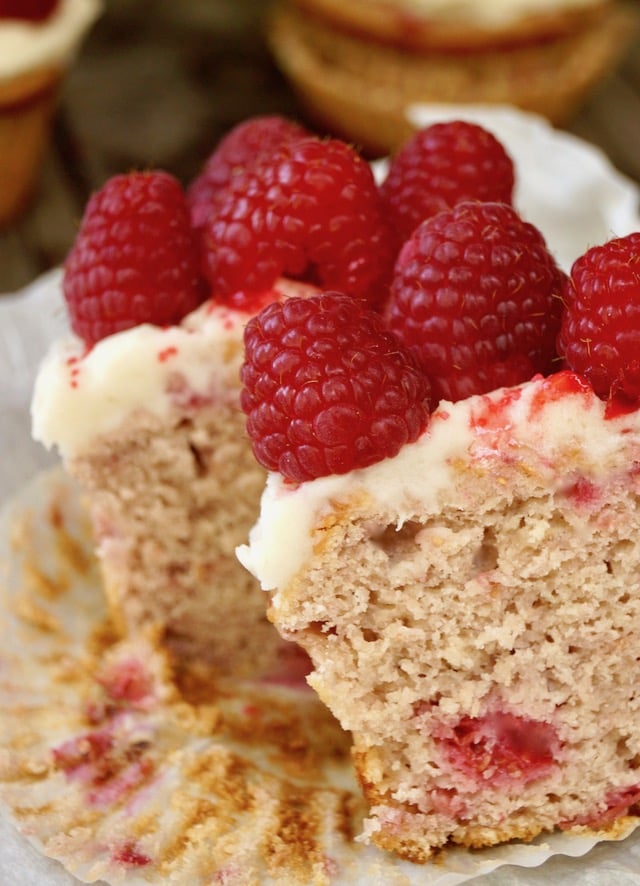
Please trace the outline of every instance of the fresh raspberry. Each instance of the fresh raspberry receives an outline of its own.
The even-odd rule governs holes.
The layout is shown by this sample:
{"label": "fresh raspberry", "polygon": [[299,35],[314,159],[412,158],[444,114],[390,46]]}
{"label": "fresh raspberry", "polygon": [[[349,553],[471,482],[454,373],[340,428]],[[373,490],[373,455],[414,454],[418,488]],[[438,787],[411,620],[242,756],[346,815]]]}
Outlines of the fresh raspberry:
{"label": "fresh raspberry", "polygon": [[0,0],[0,19],[13,19],[37,22],[43,21],[52,15],[59,6],[60,0]]}
{"label": "fresh raspberry", "polygon": [[293,121],[278,115],[270,115],[252,118],[234,127],[220,142],[205,164],[201,173],[192,183],[187,192],[187,196],[193,225],[198,228],[205,224],[215,202],[215,195],[226,185],[232,177],[255,165],[263,155],[269,155],[283,144],[308,136],[307,130]]}
{"label": "fresh raspberry", "polygon": [[418,132],[406,142],[391,162],[388,174],[381,186],[381,193],[391,220],[403,243],[421,221],[464,201],[500,202],[511,203],[514,185],[514,169],[513,162],[500,142],[489,132],[480,126],[465,121],[452,121],[434,124]]}
{"label": "fresh raspberry", "polygon": [[565,276],[547,250],[542,234],[506,204],[467,202],[423,222],[406,243],[397,261],[387,313],[388,325],[415,353],[432,383],[434,397],[455,400],[526,380],[536,373],[548,373],[552,368],[562,305],[560,295]]}
{"label": "fresh raspberry", "polygon": [[231,179],[217,203],[216,211],[203,230],[203,268],[216,297],[244,306],[253,294],[270,287],[279,276],[286,276],[377,303],[387,296],[394,256],[390,232],[385,219],[379,194],[370,167],[352,148],[340,141],[309,138],[291,142],[260,162],[257,167]]}
{"label": "fresh raspberry", "polygon": [[574,262],[564,293],[566,305],[558,342],[559,351],[569,367],[586,378],[597,395],[603,399],[620,398],[634,404],[640,404],[640,231],[592,248]]}
{"label": "fresh raspberry", "polygon": [[190,226],[186,201],[179,182],[165,171],[149,171],[115,176],[89,199],[75,242],[65,263],[63,288],[72,328],[89,347],[110,334],[147,322],[162,326],[177,323],[206,297],[207,290],[200,276],[196,241]]}
{"label": "fresh raspberry", "polygon": [[292,298],[280,303],[272,303],[249,321],[245,330],[245,362],[240,372],[244,386],[240,400],[247,417],[247,429],[257,460],[269,470],[278,471],[288,480],[298,482],[364,467],[396,454],[405,443],[416,440],[427,424],[429,386],[411,355],[384,326],[382,318],[360,301],[338,293],[324,293],[306,298]]}

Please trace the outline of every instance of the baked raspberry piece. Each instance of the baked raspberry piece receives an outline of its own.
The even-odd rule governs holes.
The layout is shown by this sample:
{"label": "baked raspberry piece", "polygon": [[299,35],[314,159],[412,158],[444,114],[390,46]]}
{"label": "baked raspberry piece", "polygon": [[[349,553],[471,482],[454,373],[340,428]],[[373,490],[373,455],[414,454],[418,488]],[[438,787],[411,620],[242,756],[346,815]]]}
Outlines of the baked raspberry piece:
{"label": "baked raspberry piece", "polygon": [[190,226],[188,209],[182,188],[176,179],[164,171],[148,171],[115,176],[90,198],[73,246],[65,262],[63,287],[72,329],[89,347],[108,335],[146,322],[158,325],[176,324],[207,297],[207,289],[199,272],[199,260],[195,236]]}
{"label": "baked raspberry piece", "polygon": [[216,210],[202,230],[203,269],[215,297],[243,306],[258,292],[270,288],[279,276],[284,276],[314,284],[320,288],[335,289],[376,304],[386,298],[394,259],[391,233],[385,218],[382,203],[369,165],[351,147],[340,141],[309,138],[291,142],[240,175],[233,176],[217,199]]}
{"label": "baked raspberry piece", "polygon": [[552,370],[556,356],[555,341],[560,325],[562,287],[566,278],[547,249],[542,234],[506,204],[466,202],[423,222],[403,247],[397,262],[386,316],[390,328],[413,350],[431,382],[434,402],[442,398],[455,401],[502,386],[518,384],[538,373],[547,374]]}
{"label": "baked raspberry piece", "polygon": [[421,221],[464,201],[500,202],[511,203],[515,178],[513,161],[496,137],[479,125],[463,121],[449,121],[434,124],[421,130],[406,142],[391,162],[388,174],[381,186],[381,193],[391,220],[403,243]]}
{"label": "baked raspberry piece", "polygon": [[60,0],[0,0],[0,19],[13,19],[37,22],[43,21],[52,15],[56,10],[60,4]]}
{"label": "baked raspberry piece", "polygon": [[477,783],[498,786],[523,785],[547,775],[556,764],[561,743],[552,724],[501,711],[495,711],[476,717],[465,716],[453,725],[439,724],[434,736],[438,742],[449,765],[455,768]]}
{"label": "baked raspberry piece", "polygon": [[207,161],[201,173],[192,183],[187,192],[187,196],[193,225],[198,228],[204,224],[212,210],[216,194],[227,184],[231,177],[240,174],[247,168],[255,165],[262,156],[271,154],[283,144],[309,135],[306,129],[293,121],[278,115],[268,115],[253,118],[237,125],[222,139]]}
{"label": "baked raspberry piece", "polygon": [[427,424],[429,387],[411,355],[384,326],[382,318],[362,302],[338,293],[323,293],[306,298],[291,298],[281,303],[272,303],[250,320],[245,330],[245,361],[240,374],[244,386],[240,402],[247,416],[247,429],[257,461],[269,470],[278,471],[289,481],[300,482],[335,473],[340,474],[394,456],[405,443],[416,440]]}
{"label": "baked raspberry piece", "polygon": [[569,367],[586,378],[601,399],[614,398],[636,404],[640,403],[640,231],[592,248],[575,261],[564,289],[565,308],[558,344],[559,350]]}

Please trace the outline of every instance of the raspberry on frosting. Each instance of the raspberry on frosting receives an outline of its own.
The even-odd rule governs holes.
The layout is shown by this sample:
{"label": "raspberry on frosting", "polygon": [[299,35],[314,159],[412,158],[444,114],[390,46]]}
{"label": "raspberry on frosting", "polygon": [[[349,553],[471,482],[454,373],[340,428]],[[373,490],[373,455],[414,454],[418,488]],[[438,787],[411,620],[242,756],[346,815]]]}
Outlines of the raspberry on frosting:
{"label": "raspberry on frosting", "polygon": [[198,229],[205,224],[215,204],[216,195],[227,185],[231,178],[242,173],[249,167],[254,167],[262,156],[268,156],[284,144],[310,135],[301,125],[278,115],[266,115],[252,118],[239,124],[223,137],[207,161],[201,173],[191,184],[187,192],[187,196],[193,225]]}
{"label": "raspberry on frosting", "polygon": [[388,174],[381,186],[381,193],[393,225],[402,241],[406,240],[421,221],[464,201],[500,202],[511,203],[515,176],[513,162],[503,146],[492,134],[478,124],[457,120],[433,124],[419,131],[407,141],[391,161]]}
{"label": "raspberry on frosting", "polygon": [[564,288],[565,309],[559,338],[558,347],[568,366],[576,372],[586,377],[597,395],[603,399],[620,398],[636,405],[640,404],[640,231],[592,248],[574,262],[570,276]]}
{"label": "raspberry on frosting", "polygon": [[240,374],[244,386],[240,402],[247,416],[247,429],[256,458],[266,469],[278,471],[290,481],[299,482],[361,468],[396,454],[404,444],[416,440],[427,425],[429,386],[411,355],[384,326],[381,317],[361,301],[336,293],[324,293],[306,298],[293,298],[269,305],[248,322],[245,332],[245,361]]}
{"label": "raspberry on frosting", "polygon": [[287,143],[242,174],[233,176],[217,199],[215,210],[202,230],[203,269],[215,297],[243,307],[281,276],[305,281],[327,289],[337,289],[376,305],[386,298],[394,256],[391,232],[386,220],[380,196],[370,167],[356,151],[342,141],[307,138]]}
{"label": "raspberry on frosting", "polygon": [[431,382],[435,401],[442,398],[454,401],[499,387],[524,382],[537,373],[550,373],[556,356],[555,340],[560,324],[562,286],[565,276],[552,258],[539,231],[519,217],[507,204],[466,202],[423,222],[404,246],[397,261],[387,313],[388,325],[415,354]]}
{"label": "raspberry on frosting", "polygon": [[207,290],[199,272],[199,261],[195,236],[191,228],[185,197],[178,181],[163,170],[114,176],[90,198],[73,246],[65,262],[63,288],[72,329],[89,347],[108,335],[146,322],[158,325],[176,324],[206,298]]}

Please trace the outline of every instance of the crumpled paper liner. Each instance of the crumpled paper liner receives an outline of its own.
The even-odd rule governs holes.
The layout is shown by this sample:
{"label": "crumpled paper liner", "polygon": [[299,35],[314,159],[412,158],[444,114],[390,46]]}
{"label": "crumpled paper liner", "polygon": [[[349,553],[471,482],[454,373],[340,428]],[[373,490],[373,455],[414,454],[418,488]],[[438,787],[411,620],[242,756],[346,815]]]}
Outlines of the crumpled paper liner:
{"label": "crumpled paper liner", "polygon": [[[24,482],[53,459],[30,441],[28,407],[37,364],[49,341],[66,327],[56,271],[19,294],[0,299],[0,450],[11,455],[0,460],[0,492],[6,501],[0,528],[0,855],[0,883],[68,886],[76,882],[226,884],[264,883],[413,884],[449,886],[487,875],[491,884],[640,884],[640,836],[630,834],[637,822],[628,818],[607,834],[553,834],[530,845],[514,844],[479,851],[447,850],[431,864],[416,867],[354,841],[362,811],[344,736],[319,702],[301,683],[207,683],[195,675],[182,675],[181,694],[152,638],[134,643],[118,640],[110,632],[86,523],[75,487],[58,471],[44,473],[31,485]],[[640,228],[637,188],[613,170],[599,152],[536,118],[504,109],[456,108],[454,116],[477,119],[500,136],[517,163],[516,205],[524,217],[538,225],[564,268],[589,246]],[[452,116],[450,108],[413,108],[417,122]],[[107,763],[98,767],[94,747],[107,747]]]}

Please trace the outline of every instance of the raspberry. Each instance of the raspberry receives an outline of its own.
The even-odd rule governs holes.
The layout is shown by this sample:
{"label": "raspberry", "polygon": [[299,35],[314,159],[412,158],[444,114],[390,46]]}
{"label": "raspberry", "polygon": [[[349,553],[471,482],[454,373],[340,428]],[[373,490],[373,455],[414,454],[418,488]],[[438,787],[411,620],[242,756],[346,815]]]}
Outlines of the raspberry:
{"label": "raspberry", "polygon": [[420,131],[408,140],[391,162],[388,174],[381,186],[381,193],[391,220],[403,243],[421,221],[464,201],[500,202],[511,203],[514,184],[514,167],[512,161],[499,141],[489,132],[477,125],[462,121],[453,121],[434,124]]}
{"label": "raspberry", "polygon": [[216,195],[229,181],[235,175],[241,174],[247,167],[253,167],[263,155],[269,155],[283,144],[308,136],[307,131],[300,125],[279,115],[271,115],[252,118],[236,126],[222,139],[207,161],[200,175],[193,181],[188,190],[187,195],[193,225],[197,228],[204,226],[214,204]]}
{"label": "raspberry", "polygon": [[248,322],[245,332],[245,361],[240,374],[244,386],[240,400],[247,417],[247,429],[257,460],[269,470],[279,471],[288,481],[299,482],[334,473],[342,474],[395,455],[404,444],[416,440],[427,424],[429,387],[411,355],[384,326],[381,316],[368,308],[365,303],[338,293],[323,293],[270,304]]}
{"label": "raspberry", "polygon": [[147,322],[162,326],[177,323],[208,295],[200,274],[196,241],[190,226],[187,206],[181,186],[175,178],[162,170],[115,176],[90,198],[75,241],[65,263],[63,289],[73,330],[89,347],[110,334]]}
{"label": "raspberry", "polygon": [[233,177],[219,198],[216,209],[203,230],[203,268],[216,297],[244,306],[252,294],[271,287],[278,277],[285,276],[377,303],[387,296],[394,255],[389,228],[384,217],[381,201],[370,167],[352,148],[340,141],[309,138],[284,144],[273,155],[263,158],[256,168]]}
{"label": "raspberry", "polygon": [[0,19],[13,19],[37,22],[43,21],[49,17],[55,12],[59,5],[60,0],[0,0]]}
{"label": "raspberry", "polygon": [[457,400],[501,386],[517,384],[536,374],[551,371],[562,304],[560,296],[565,274],[557,267],[538,229],[523,221],[507,204],[467,202],[423,222],[406,243],[397,261],[387,313],[388,324],[406,345],[412,348],[432,383],[434,397]]}
{"label": "raspberry", "polygon": [[602,399],[617,398],[640,404],[640,233],[633,233],[625,237],[614,239],[603,245],[592,248],[574,262],[564,293],[566,305],[558,342],[559,351],[569,367],[586,378],[597,395]]}
{"label": "raspberry", "polygon": [[479,783],[490,783],[496,786],[526,784],[548,774],[553,767],[560,744],[555,728],[549,723],[502,712],[493,712],[480,717],[463,717],[454,727],[440,726],[436,740],[440,743],[451,765]]}

